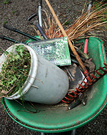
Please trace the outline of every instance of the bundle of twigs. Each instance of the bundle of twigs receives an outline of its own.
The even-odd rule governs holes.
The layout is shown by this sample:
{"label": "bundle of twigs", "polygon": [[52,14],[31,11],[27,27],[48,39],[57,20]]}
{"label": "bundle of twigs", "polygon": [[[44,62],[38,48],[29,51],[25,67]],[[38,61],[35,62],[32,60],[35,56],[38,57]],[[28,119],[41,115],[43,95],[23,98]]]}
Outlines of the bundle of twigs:
{"label": "bundle of twigs", "polygon": [[[78,18],[76,20],[69,28],[65,30],[70,40],[78,39],[79,38],[84,37],[85,33],[90,33],[92,31],[98,30],[103,28],[106,27],[107,27],[107,8],[103,6],[100,6],[100,7],[96,9],[92,8],[91,7],[90,13],[88,10],[84,13]],[[51,21],[50,16],[49,14],[48,16],[48,12],[45,11],[47,18],[47,22],[48,22],[47,24],[45,20],[45,30],[47,37],[51,39],[52,38],[64,37],[63,36],[63,35],[61,31],[58,27],[56,23],[53,19],[53,17]]]}
{"label": "bundle of twigs", "polygon": [[43,20],[44,24],[44,28],[45,32],[49,39],[51,39],[57,37],[56,35],[55,37],[55,34],[58,30],[59,29],[58,26],[55,21],[53,17],[52,19],[51,16],[49,12],[45,9],[43,9],[41,10],[45,13],[46,19]]}

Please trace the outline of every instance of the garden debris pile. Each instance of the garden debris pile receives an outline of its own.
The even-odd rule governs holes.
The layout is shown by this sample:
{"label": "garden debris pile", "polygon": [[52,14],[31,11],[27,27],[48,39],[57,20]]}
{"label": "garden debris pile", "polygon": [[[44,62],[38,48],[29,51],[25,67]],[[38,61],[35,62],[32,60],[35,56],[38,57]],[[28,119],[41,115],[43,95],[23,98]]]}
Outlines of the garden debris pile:
{"label": "garden debris pile", "polygon": [[21,46],[17,46],[15,50],[15,53],[12,52],[10,53],[6,51],[4,55],[5,55],[6,59],[6,60],[2,67],[2,71],[0,73],[0,93],[2,94],[1,97],[6,96],[6,97],[13,94],[18,91],[19,91],[19,94],[21,94],[21,89],[23,85],[28,77],[29,72],[31,63],[29,62],[31,62],[31,58],[29,53],[27,49],[26,51],[25,48],[23,45],[19,45]]}

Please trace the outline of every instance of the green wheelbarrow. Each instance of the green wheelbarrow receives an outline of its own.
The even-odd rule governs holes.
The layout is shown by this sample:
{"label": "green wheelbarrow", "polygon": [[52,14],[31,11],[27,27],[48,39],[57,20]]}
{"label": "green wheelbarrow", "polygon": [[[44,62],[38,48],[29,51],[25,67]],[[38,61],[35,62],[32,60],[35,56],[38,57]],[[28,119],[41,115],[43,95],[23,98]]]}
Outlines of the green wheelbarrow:
{"label": "green wheelbarrow", "polygon": [[[94,119],[104,108],[106,105],[107,97],[107,75],[105,75],[98,81],[94,84],[92,86],[88,91],[87,94],[88,95],[87,104],[86,106],[81,105],[81,104],[74,108],[70,110],[67,110],[67,108],[66,104],[49,105],[45,105],[33,103],[25,102],[22,104],[17,101],[9,100],[5,98],[2,98],[2,102],[5,109],[9,116],[16,122],[22,126],[31,130],[38,131],[38,132],[51,133],[66,132],[80,127],[86,124],[90,121]],[[94,63],[95,63],[97,70],[101,65],[101,67],[105,66],[103,64],[104,62],[107,63],[105,51],[103,43],[99,38],[94,37],[90,37],[89,39],[88,50],[89,54],[92,58]],[[79,41],[84,43],[85,39],[83,39]]]}

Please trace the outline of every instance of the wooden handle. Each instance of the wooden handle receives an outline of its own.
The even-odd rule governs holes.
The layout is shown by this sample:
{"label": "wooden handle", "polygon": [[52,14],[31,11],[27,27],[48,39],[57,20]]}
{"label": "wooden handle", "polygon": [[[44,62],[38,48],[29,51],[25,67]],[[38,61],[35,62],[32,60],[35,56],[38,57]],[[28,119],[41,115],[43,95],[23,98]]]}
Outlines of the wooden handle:
{"label": "wooden handle", "polygon": [[61,30],[63,34],[63,35],[67,37],[69,45],[72,51],[80,65],[84,72],[85,73],[87,73],[88,72],[81,59],[75,49],[69,38],[64,29],[60,22],[53,9],[48,0],[45,0],[54,18],[56,22]]}

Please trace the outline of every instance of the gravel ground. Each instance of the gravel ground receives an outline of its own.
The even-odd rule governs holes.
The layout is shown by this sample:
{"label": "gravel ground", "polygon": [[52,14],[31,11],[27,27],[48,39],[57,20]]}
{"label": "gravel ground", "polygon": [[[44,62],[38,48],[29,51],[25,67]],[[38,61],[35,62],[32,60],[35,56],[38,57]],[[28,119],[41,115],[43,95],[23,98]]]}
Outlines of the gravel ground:
{"label": "gravel ground", "polygon": [[[18,34],[5,29],[4,27],[3,29],[3,23],[7,22],[12,26],[17,28],[34,36],[35,35],[35,31],[34,30],[29,24],[27,21],[27,18],[32,14],[36,12],[37,12],[37,0],[0,0],[0,35],[2,34],[6,36],[8,36],[22,42],[25,42],[27,39],[27,37],[22,36]],[[63,22],[70,17],[71,17],[71,23],[80,15],[83,8],[84,0],[50,0],[50,2],[58,16],[61,22]],[[39,134],[41,133],[28,130],[14,122],[7,114],[1,104],[0,105],[0,135],[41,135]],[[95,119],[84,126],[76,130],[76,135],[106,135],[107,133],[107,106]],[[4,50],[10,46],[11,44],[9,41],[3,40],[0,39],[0,48],[1,46]],[[107,31],[105,32],[103,32],[103,31],[99,33],[100,38],[104,41],[104,44],[107,44]],[[44,1],[43,2],[43,7],[47,8],[47,7]],[[107,46],[105,46],[106,54],[107,52]],[[8,2],[7,3],[7,4],[4,3]]]}

